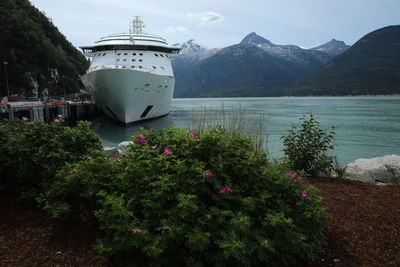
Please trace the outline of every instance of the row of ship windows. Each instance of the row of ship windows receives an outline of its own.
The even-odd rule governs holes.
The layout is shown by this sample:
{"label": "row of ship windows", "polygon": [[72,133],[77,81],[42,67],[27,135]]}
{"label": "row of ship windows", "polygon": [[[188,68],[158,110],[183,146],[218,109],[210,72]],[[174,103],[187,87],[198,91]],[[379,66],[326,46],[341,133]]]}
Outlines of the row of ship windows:
{"label": "row of ship windows", "polygon": [[[132,59],[132,62],[135,62],[136,60],[137,59]],[[140,59],[137,61],[141,62],[144,60]],[[128,59],[123,59],[124,62],[128,61],[126,60]],[[120,61],[120,59],[117,59],[117,61]]]}
{"label": "row of ship windows", "polygon": [[[160,57],[164,57],[164,56],[163,54],[155,54],[157,53],[153,54],[157,57],[160,56]],[[100,53],[96,56],[100,57],[98,56],[104,56],[108,53],[104,53],[102,54]],[[136,53],[132,53],[132,56],[136,56]],[[143,56],[143,53],[139,53],[139,56]],[[118,56],[122,55],[120,54],[122,53],[117,53]],[[128,53],[124,53],[123,55],[128,55]],[[167,57],[168,59],[168,55],[165,55],[166,58]]]}
{"label": "row of ship windows", "polygon": [[[152,68],[156,70],[158,68],[156,66],[152,66]],[[137,66],[140,70],[141,69],[144,67],[140,66]],[[166,69],[162,66],[159,67],[163,70]],[[130,67],[129,66],[122,66],[122,68],[123,68]],[[135,68],[137,67],[133,65],[131,67],[130,65],[131,68]]]}

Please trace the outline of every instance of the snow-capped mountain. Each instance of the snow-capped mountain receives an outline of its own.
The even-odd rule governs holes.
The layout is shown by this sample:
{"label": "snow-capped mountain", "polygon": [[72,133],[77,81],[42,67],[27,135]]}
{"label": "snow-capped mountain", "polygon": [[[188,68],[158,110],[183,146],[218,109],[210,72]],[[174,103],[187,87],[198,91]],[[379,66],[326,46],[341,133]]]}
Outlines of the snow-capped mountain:
{"label": "snow-capped mountain", "polygon": [[197,42],[193,39],[181,44],[179,43],[173,45],[182,48],[181,52],[180,53],[180,57],[188,57],[192,59],[196,59],[199,60],[209,56],[219,50],[217,49],[210,49],[204,45],[198,42]]}
{"label": "snow-capped mountain", "polygon": [[258,45],[261,47],[270,48],[275,46],[277,46],[268,40],[258,35],[254,32],[253,32],[249,34],[239,43],[242,44],[251,44]]}
{"label": "snow-capped mountain", "polygon": [[277,45],[262,37],[253,32],[245,37],[239,44],[248,44],[255,45],[265,50],[269,54],[284,58],[291,61],[303,64],[308,65],[316,61],[320,63],[320,64],[324,64],[329,61],[332,57],[323,51],[313,50],[300,48],[299,46],[293,45]]}
{"label": "snow-capped mountain", "polygon": [[315,50],[323,52],[333,57],[342,53],[347,50],[350,46],[345,44],[343,41],[339,41],[337,40],[333,39],[327,43],[324,44],[310,49],[311,50]]}
{"label": "snow-capped mountain", "polygon": [[182,97],[223,96],[264,96],[280,94],[274,90],[280,86],[285,85],[321,67],[331,60],[333,56],[317,49],[304,49],[294,45],[277,45],[253,32],[245,36],[240,43],[220,49],[209,49],[192,39],[182,44],[175,44],[182,48],[181,56],[175,58],[172,62],[176,79],[174,97]]}

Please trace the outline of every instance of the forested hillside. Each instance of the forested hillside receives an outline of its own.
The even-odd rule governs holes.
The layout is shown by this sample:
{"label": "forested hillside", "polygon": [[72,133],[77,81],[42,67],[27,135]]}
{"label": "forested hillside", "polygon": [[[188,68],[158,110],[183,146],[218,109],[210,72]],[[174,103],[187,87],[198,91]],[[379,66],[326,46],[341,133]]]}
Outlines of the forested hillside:
{"label": "forested hillside", "polygon": [[85,58],[59,31],[46,16],[36,8],[27,0],[0,0],[0,58],[1,62],[0,83],[0,95],[3,96],[7,94],[6,90],[4,62],[8,63],[6,66],[7,70],[10,93],[28,96],[32,95],[32,89],[36,88],[41,93],[47,87],[50,95],[56,95],[78,91],[79,87],[79,75],[83,73],[88,66],[88,62]]}
{"label": "forested hillside", "polygon": [[400,94],[400,26],[398,25],[379,29],[367,34],[346,51],[335,58],[325,66],[314,73],[300,79],[291,86],[282,91],[282,95],[366,95],[389,94]]}

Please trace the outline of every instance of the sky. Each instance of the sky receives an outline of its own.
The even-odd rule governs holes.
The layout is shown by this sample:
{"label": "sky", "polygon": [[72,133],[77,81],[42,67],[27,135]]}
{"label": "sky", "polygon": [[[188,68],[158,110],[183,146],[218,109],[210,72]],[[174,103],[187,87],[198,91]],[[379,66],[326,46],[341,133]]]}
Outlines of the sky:
{"label": "sky", "polygon": [[323,44],[334,38],[351,45],[371,31],[387,26],[400,24],[400,0],[222,0],[172,0],[168,1],[152,0],[29,0],[33,5],[46,14],[73,45],[77,47],[84,45],[90,45],[102,37],[114,33],[129,32],[129,25],[134,16],[141,16],[146,26],[145,31],[165,38],[169,44],[180,43],[193,39],[209,48],[224,47],[238,43],[249,33],[254,32],[276,44],[291,44],[309,48]]}

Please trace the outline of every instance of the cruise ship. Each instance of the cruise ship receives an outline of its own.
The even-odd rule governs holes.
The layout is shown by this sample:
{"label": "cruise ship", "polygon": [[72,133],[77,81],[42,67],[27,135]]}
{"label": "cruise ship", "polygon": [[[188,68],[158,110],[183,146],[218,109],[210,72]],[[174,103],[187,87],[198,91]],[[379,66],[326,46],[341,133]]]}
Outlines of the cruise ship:
{"label": "cruise ship", "polygon": [[144,25],[140,17],[136,16],[130,25],[129,33],[117,34],[110,35],[102,38],[93,45],[80,47],[84,53],[91,61],[90,66],[85,75],[81,79],[88,92],[94,95],[97,105],[108,116],[123,123],[129,123],[168,115],[174,90],[175,80],[170,60],[179,54],[180,48],[168,45],[165,39],[155,35],[148,34],[143,31]]}

